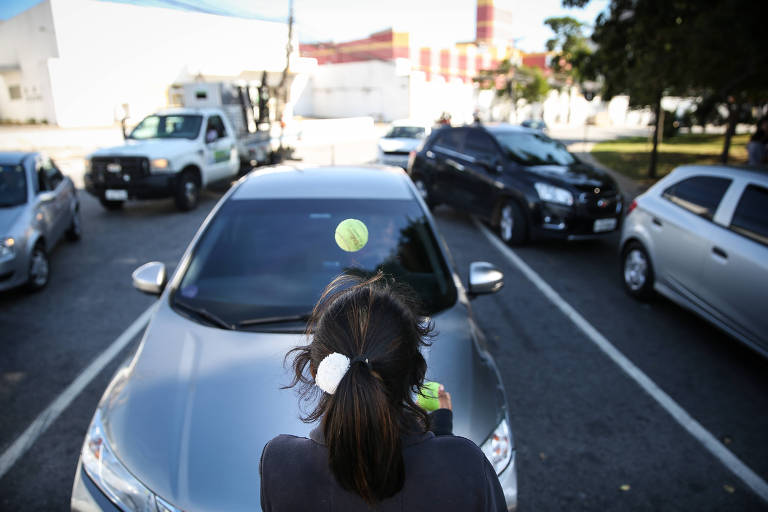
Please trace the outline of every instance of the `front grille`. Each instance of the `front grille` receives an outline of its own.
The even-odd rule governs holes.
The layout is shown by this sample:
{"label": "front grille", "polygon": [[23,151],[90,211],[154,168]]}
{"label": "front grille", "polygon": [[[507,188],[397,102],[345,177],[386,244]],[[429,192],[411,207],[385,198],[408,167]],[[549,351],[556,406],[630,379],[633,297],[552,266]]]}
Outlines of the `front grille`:
{"label": "front grille", "polygon": [[398,156],[409,156],[410,151],[384,151],[383,153],[387,155]]}
{"label": "front grille", "polygon": [[94,180],[103,183],[108,186],[113,185],[123,185],[150,175],[149,166],[149,159],[142,157],[94,157],[91,161],[92,172]]}
{"label": "front grille", "polygon": [[597,193],[593,191],[583,192],[579,195],[579,200],[584,206],[589,213],[598,216],[611,216],[616,214],[621,200],[621,195],[615,191],[601,191]]}

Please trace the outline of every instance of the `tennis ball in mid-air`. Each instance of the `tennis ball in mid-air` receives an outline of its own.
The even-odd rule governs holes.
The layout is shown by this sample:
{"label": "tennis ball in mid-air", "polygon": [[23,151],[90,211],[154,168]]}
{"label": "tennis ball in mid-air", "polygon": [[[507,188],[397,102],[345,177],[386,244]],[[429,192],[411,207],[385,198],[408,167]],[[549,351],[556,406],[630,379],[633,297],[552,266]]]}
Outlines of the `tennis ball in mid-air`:
{"label": "tennis ball in mid-air", "polygon": [[437,382],[425,382],[418,395],[417,396],[417,403],[420,407],[428,412],[434,411],[440,408],[438,395],[440,384]]}
{"label": "tennis ball in mid-air", "polygon": [[338,246],[343,250],[349,252],[355,252],[360,250],[367,244],[368,238],[368,231],[366,226],[361,220],[350,218],[342,221],[337,225],[335,232],[335,240]]}

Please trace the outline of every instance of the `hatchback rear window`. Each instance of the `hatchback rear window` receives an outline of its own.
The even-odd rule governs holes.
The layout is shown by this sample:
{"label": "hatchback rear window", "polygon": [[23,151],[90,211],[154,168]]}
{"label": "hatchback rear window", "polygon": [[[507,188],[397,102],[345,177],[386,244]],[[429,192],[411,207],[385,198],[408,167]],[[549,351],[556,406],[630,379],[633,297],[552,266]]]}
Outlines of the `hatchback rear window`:
{"label": "hatchback rear window", "polygon": [[695,176],[681,181],[670,186],[663,192],[662,196],[673,203],[701,217],[712,220],[721,200],[731,183],[732,179],[710,176]]}
{"label": "hatchback rear window", "polygon": [[730,226],[732,230],[765,245],[768,245],[768,189],[754,185],[748,185],[743,193],[735,211]]}

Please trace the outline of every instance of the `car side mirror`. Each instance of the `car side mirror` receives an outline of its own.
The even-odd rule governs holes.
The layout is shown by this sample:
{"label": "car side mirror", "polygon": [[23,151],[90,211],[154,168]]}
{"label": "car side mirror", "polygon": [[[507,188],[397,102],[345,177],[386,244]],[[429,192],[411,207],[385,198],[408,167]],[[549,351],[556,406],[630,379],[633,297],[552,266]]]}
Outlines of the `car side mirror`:
{"label": "car side mirror", "polygon": [[54,200],[55,200],[56,196],[55,192],[51,191],[44,191],[39,193],[37,197],[38,197],[39,202],[43,203],[50,202]]}
{"label": "car side mirror", "polygon": [[487,171],[500,173],[503,169],[500,159],[498,157],[494,157],[489,159],[481,159],[477,162],[488,170]]}
{"label": "car side mirror", "polygon": [[470,262],[468,292],[471,297],[482,294],[494,293],[503,287],[504,283],[503,279],[504,275],[499,269],[492,264],[487,262]]}
{"label": "car side mirror", "polygon": [[160,262],[149,262],[137,268],[132,274],[133,287],[145,293],[155,295],[161,294],[166,284],[167,280],[166,268],[164,264]]}

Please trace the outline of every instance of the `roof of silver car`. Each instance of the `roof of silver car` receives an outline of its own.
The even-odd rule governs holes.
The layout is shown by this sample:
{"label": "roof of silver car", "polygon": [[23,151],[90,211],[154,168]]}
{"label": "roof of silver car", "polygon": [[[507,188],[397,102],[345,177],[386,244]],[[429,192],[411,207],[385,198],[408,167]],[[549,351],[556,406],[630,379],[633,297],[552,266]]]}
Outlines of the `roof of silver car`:
{"label": "roof of silver car", "polygon": [[768,184],[768,172],[763,168],[746,166],[716,165],[683,165],[673,170],[675,176],[695,174],[703,172],[725,176],[737,176]]}
{"label": "roof of silver car", "polygon": [[282,165],[254,171],[249,174],[233,194],[232,199],[291,199],[308,198],[319,199],[326,198],[355,199],[413,199],[414,195],[409,184],[409,179],[403,170],[398,168],[381,166],[304,166]]}
{"label": "roof of silver car", "polygon": [[0,164],[12,165],[16,165],[21,163],[26,157],[34,154],[34,152],[10,151],[0,151]]}

